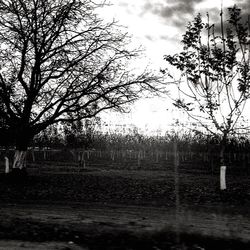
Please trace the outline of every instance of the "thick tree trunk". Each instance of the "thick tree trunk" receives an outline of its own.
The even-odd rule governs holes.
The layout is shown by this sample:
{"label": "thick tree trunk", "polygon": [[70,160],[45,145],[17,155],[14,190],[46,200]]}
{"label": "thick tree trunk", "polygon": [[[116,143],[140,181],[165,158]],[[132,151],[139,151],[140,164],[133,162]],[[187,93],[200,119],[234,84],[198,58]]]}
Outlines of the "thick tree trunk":
{"label": "thick tree trunk", "polygon": [[15,153],[14,157],[13,164],[12,168],[15,169],[21,169],[26,168],[26,160],[27,150],[16,150]]}
{"label": "thick tree trunk", "polygon": [[23,128],[17,133],[16,138],[16,148],[13,161],[12,170],[17,170],[17,169],[21,170],[26,168],[26,159],[28,146],[33,137],[30,131],[32,130],[30,129],[25,129]]}

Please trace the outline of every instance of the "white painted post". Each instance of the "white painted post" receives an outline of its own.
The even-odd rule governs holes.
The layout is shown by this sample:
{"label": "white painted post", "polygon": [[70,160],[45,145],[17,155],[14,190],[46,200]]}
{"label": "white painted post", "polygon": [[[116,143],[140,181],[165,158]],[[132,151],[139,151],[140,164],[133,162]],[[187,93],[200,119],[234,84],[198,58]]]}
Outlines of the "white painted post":
{"label": "white painted post", "polygon": [[44,161],[46,161],[46,152],[44,147],[43,149],[43,153]]}
{"label": "white painted post", "polygon": [[142,152],[138,151],[137,159],[138,167],[140,167],[141,163],[141,153]]}
{"label": "white painted post", "polygon": [[5,174],[8,174],[9,172],[9,161],[8,157],[4,157],[5,159]]}
{"label": "white painted post", "polygon": [[32,157],[32,161],[35,162],[35,156],[34,149],[33,147],[31,151]]}
{"label": "white painted post", "polygon": [[81,155],[81,160],[83,164],[83,169],[87,168],[86,167],[85,158],[84,150]]}
{"label": "white painted post", "polygon": [[221,166],[220,171],[220,190],[226,190],[226,166]]}

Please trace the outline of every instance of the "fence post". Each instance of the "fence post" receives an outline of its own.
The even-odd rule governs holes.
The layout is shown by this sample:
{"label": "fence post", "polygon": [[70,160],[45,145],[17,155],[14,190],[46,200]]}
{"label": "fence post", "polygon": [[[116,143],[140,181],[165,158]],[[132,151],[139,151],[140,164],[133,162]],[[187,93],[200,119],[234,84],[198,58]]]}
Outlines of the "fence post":
{"label": "fence post", "polygon": [[140,168],[141,164],[141,155],[139,150],[138,152],[137,158],[138,162],[138,168]]}
{"label": "fence post", "polygon": [[84,151],[82,152],[81,153],[81,166],[84,170],[86,168],[85,155]]}
{"label": "fence post", "polygon": [[210,162],[211,172],[213,176],[214,174],[214,154],[212,153],[210,153]]}
{"label": "fence post", "polygon": [[44,147],[43,152],[44,161],[46,161],[46,152]]}
{"label": "fence post", "polygon": [[34,148],[32,148],[31,151],[32,158],[32,162],[35,162],[35,157]]}
{"label": "fence post", "polygon": [[160,151],[156,150],[156,163],[160,162],[159,161],[159,152]]}
{"label": "fence post", "polygon": [[111,159],[114,163],[115,158],[114,151],[112,149],[110,152]]}

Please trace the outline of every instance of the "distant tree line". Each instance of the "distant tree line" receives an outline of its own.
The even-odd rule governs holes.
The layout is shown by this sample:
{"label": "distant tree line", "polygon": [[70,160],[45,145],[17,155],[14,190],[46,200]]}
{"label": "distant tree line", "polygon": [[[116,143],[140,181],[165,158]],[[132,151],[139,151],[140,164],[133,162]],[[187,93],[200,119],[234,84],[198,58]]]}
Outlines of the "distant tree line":
{"label": "distant tree line", "polygon": [[[68,124],[63,124],[59,126],[52,126],[43,131],[35,137],[31,147],[43,148],[60,149],[99,150],[135,150],[154,151],[158,150],[163,151],[172,151],[174,142],[178,144],[178,150],[181,152],[191,151],[189,152],[198,152],[219,151],[221,140],[220,136],[213,136],[196,131],[188,131],[180,132],[168,131],[162,136],[153,136],[141,134],[136,130],[129,134],[107,133],[103,133],[99,130],[96,129],[96,121],[87,120],[83,123],[78,121],[70,125]],[[236,152],[240,151],[245,152],[250,152],[250,138],[236,135],[228,138],[225,151],[228,152]],[[14,137],[11,141],[8,134],[8,140],[0,140],[0,147],[14,147]],[[0,129],[1,132],[4,136],[4,130]]]}

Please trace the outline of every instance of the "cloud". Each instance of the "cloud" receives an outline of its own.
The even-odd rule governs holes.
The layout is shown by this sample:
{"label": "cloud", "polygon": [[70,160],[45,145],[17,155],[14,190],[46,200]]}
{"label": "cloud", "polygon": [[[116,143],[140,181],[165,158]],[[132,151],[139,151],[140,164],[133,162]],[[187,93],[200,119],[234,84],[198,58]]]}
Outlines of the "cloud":
{"label": "cloud", "polygon": [[170,15],[179,15],[177,16],[184,14],[184,15],[189,14],[193,14],[195,10],[195,5],[203,1],[204,0],[192,0],[188,1],[182,0],[167,0],[167,5],[161,12],[162,17],[167,17]]}
{"label": "cloud", "polygon": [[148,0],[144,5],[142,11],[142,15],[145,15],[149,13],[156,15],[163,19],[166,22],[177,27],[184,27],[187,21],[187,16],[191,16],[194,14],[196,5],[204,1],[205,0],[188,0],[190,1],[182,0],[167,0],[155,2],[153,3]]}
{"label": "cloud", "polygon": [[[235,4],[241,11],[241,15],[240,13],[241,21],[240,21],[244,26],[247,22],[250,14],[250,2],[247,2],[250,0],[236,0],[233,4],[226,6],[223,10],[223,23],[225,31],[227,26],[228,28],[229,22],[228,24],[229,17],[229,13],[228,8],[232,8]],[[221,33],[221,16],[219,15],[220,11],[221,10],[214,10],[212,9],[208,11],[211,22],[209,23],[213,23],[215,26],[215,31],[219,36]]]}
{"label": "cloud", "polygon": [[[137,38],[141,39],[146,47],[153,43],[152,47],[155,49],[156,45],[163,47],[163,44],[173,44],[178,47],[184,33],[185,33],[188,22],[192,22],[197,14],[201,12],[203,22],[207,23],[207,18],[206,13],[209,12],[210,24],[216,24],[216,33],[220,33],[220,13],[221,1],[203,0],[138,0],[131,2],[131,0],[112,0],[115,4],[115,9],[117,12],[117,17],[122,23],[129,27],[132,34]],[[231,7],[236,4],[243,9],[243,15],[246,17],[248,13],[250,13],[250,0],[223,0],[224,4],[224,14],[225,12],[224,22],[229,18],[226,15],[228,7]],[[165,50],[169,49],[169,46],[166,46]]]}
{"label": "cloud", "polygon": [[118,3],[118,6],[124,7],[128,7],[129,5],[129,3],[127,2],[122,1]]}
{"label": "cloud", "polygon": [[160,39],[163,40],[164,40],[168,41],[170,38],[168,35],[160,35]]}
{"label": "cloud", "polygon": [[145,37],[147,39],[150,41],[154,41],[155,39],[152,35],[146,34]]}
{"label": "cloud", "polygon": [[247,9],[249,12],[250,8],[250,4],[249,0],[235,0],[236,5],[243,7],[245,8],[243,9]]}
{"label": "cloud", "polygon": [[242,12],[242,19],[243,21],[247,21],[249,17],[250,13],[250,1],[248,0],[237,0],[237,3],[236,4],[241,8]]}
{"label": "cloud", "polygon": [[[211,21],[218,23],[221,4],[220,1],[212,2],[208,0],[156,0],[152,1],[148,0],[144,0],[146,1],[142,7],[141,15],[143,16],[148,14],[152,14],[158,16],[164,22],[169,25],[176,27],[181,30],[185,29],[188,22],[193,20],[194,16],[196,16],[199,12],[203,14],[204,17],[206,17],[206,12],[209,12]],[[232,1],[228,1],[224,1],[224,7],[227,8],[231,5],[235,4],[239,6],[243,11],[243,16],[246,17],[250,14],[250,0],[236,0]]]}

